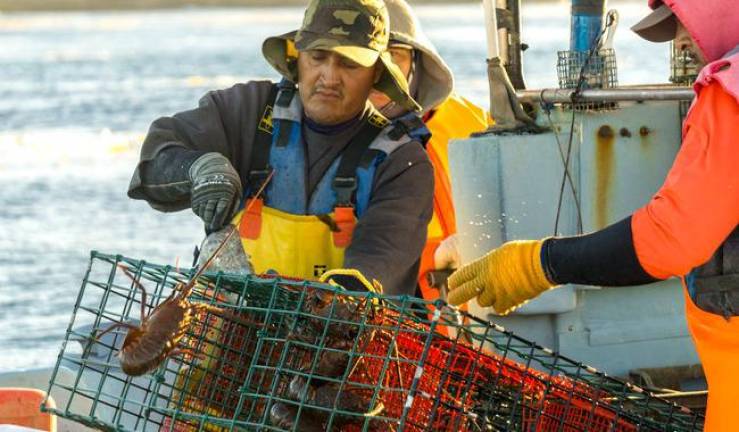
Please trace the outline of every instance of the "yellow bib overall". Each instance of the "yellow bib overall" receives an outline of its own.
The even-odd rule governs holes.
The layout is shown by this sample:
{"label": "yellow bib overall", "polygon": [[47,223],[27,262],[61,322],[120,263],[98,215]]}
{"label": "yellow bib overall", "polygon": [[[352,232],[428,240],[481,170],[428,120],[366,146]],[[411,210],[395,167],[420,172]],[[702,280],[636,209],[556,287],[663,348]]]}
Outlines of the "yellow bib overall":
{"label": "yellow bib overall", "polygon": [[[345,250],[349,246],[357,219],[361,217],[368,207],[376,168],[389,154],[408,140],[391,133],[393,128],[385,128],[390,123],[374,110],[361,129],[332,164],[312,192],[307,194],[305,152],[301,121],[303,110],[294,88],[283,83],[266,108],[257,131],[245,198],[242,207],[231,222],[238,227],[244,249],[250,256],[257,273],[274,271],[281,275],[303,279],[316,280],[326,271],[343,267]],[[274,173],[262,199],[252,196],[270,172]]]}

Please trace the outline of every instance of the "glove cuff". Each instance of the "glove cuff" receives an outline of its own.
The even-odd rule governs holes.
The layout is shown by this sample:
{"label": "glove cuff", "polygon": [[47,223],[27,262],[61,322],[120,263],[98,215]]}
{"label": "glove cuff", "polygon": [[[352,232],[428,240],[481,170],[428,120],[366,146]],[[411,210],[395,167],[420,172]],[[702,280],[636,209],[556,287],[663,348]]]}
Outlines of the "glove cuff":
{"label": "glove cuff", "polygon": [[198,178],[203,178],[204,176],[221,175],[231,183],[237,190],[237,198],[236,205],[241,197],[243,190],[240,177],[238,173],[231,164],[230,160],[223,155],[217,152],[209,152],[197,158],[192,164],[189,169],[189,177],[192,185],[195,186]]}
{"label": "glove cuff", "polygon": [[239,188],[240,188],[241,184],[239,177],[228,158],[217,152],[210,152],[202,155],[195,160],[190,167],[188,172],[191,182],[194,182],[200,176],[212,174],[223,174],[236,181]]}
{"label": "glove cuff", "polygon": [[531,263],[531,269],[532,285],[538,287],[544,290],[554,287],[556,285],[550,281],[542,264],[542,251],[544,240],[533,241],[531,256],[530,255]]}
{"label": "glove cuff", "polygon": [[[501,268],[506,269],[505,273],[506,277],[501,281],[503,286],[507,286],[518,287],[518,290],[524,290],[532,297],[554,286],[547,277],[541,261],[541,255],[543,240],[523,240],[521,241],[512,241],[505,244],[500,250],[500,262],[496,267],[499,272]],[[495,275],[491,275],[494,279],[498,279]]]}
{"label": "glove cuff", "polygon": [[541,262],[542,240],[510,241],[497,251],[499,258],[497,265],[489,267],[489,271],[496,270],[500,273],[488,275],[495,286],[499,287],[500,291],[491,303],[499,314],[506,315],[529,300],[554,287],[547,277]]}

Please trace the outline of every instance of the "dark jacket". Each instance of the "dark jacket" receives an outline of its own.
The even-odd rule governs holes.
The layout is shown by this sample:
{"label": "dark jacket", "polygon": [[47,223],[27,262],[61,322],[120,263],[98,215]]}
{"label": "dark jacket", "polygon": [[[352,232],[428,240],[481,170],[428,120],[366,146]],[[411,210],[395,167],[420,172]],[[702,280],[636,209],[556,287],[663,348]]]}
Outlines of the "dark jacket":
{"label": "dark jacket", "polygon": [[[190,181],[187,172],[191,163],[204,152],[218,152],[226,156],[239,173],[245,189],[249,186],[248,181],[255,131],[267,103],[272,83],[268,81],[254,81],[222,90],[209,92],[200,101],[198,108],[158,119],[152,124],[143,144],[140,161],[133,175],[128,192],[129,198],[145,200],[160,211],[177,211],[190,207]],[[392,153],[377,168],[368,209],[359,221],[354,232],[352,243],[346,251],[344,267],[357,269],[370,279],[376,279],[382,283],[387,294],[414,294],[420,257],[433,207],[433,169],[421,144],[416,141],[403,145]],[[326,169],[327,163],[311,163],[307,161],[309,177],[316,178],[311,169]],[[325,151],[311,151],[311,143],[306,138],[307,154],[327,155]],[[339,149],[329,152],[329,157],[338,157]]]}

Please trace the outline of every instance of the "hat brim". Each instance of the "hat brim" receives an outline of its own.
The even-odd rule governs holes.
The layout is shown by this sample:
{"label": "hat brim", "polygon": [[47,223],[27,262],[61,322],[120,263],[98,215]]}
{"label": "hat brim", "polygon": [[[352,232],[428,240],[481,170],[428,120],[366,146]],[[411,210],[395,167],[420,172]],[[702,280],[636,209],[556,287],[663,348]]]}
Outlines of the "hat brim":
{"label": "hat brim", "polygon": [[420,58],[417,64],[418,69],[414,79],[419,79],[414,96],[422,107],[424,112],[434,109],[448,98],[454,90],[454,80],[452,72],[444,60],[440,56],[431,42],[418,27],[415,39],[408,34],[391,31],[389,47],[408,47],[420,53]]}
{"label": "hat brim", "polygon": [[298,53],[295,47],[294,40],[297,30],[277,36],[268,37],[263,43],[262,48],[262,52],[267,62],[285,78],[290,81],[297,82],[297,61]]}
{"label": "hat brim", "polygon": [[294,44],[299,51],[320,50],[332,51],[364,67],[371,67],[376,63],[380,55],[378,51],[368,48],[353,45],[343,44],[340,40],[324,37],[326,36],[303,31],[301,34],[300,40]]}
{"label": "hat brim", "polygon": [[641,37],[646,40],[653,42],[668,42],[675,38],[677,30],[677,18],[669,7],[663,4],[651,13],[632,27],[631,29]]}
{"label": "hat brim", "polygon": [[265,40],[262,47],[263,54],[267,61],[285,78],[294,82],[298,82],[297,69],[297,63],[298,51],[303,51],[311,49],[322,49],[332,51],[357,63],[364,67],[371,67],[379,61],[383,69],[379,78],[373,87],[377,90],[385,94],[393,101],[408,110],[420,112],[421,108],[410,95],[406,79],[401,70],[393,63],[389,52],[380,52],[366,48],[353,46],[342,45],[338,42],[334,43],[327,39],[298,44],[294,42],[297,31],[293,31],[282,35],[270,37]]}
{"label": "hat brim", "polygon": [[388,44],[388,48],[399,48],[411,50],[416,49],[412,44],[404,42],[399,40],[395,40],[391,39]]}

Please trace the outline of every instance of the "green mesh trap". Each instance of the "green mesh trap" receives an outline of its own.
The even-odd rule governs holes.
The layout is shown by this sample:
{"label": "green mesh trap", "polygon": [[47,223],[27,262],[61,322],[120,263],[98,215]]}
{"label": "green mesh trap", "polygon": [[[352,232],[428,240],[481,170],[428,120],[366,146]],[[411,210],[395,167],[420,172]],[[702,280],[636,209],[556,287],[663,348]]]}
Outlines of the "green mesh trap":
{"label": "green mesh trap", "polygon": [[[442,301],[429,302],[409,297],[391,297],[370,293],[348,293],[327,285],[267,276],[237,276],[210,272],[200,277],[190,302],[216,306],[196,313],[175,353],[149,373],[133,378],[122,372],[117,354],[129,329],[121,328],[98,337],[101,331],[118,322],[140,325],[142,286],[148,294],[144,309],[147,316],[170,295],[177,282],[186,282],[194,272],[93,252],[48,391],[69,396],[66,405],[42,409],[95,428],[125,431],[238,431],[246,430],[341,431],[702,431],[703,416],[509,333],[501,327],[446,306]],[[67,379],[60,379],[62,368]]]}

